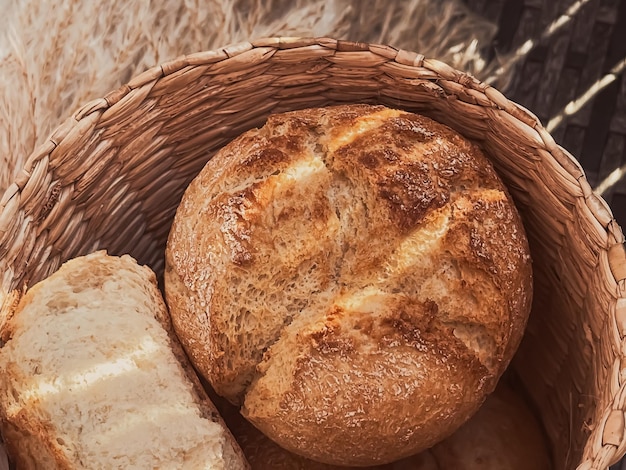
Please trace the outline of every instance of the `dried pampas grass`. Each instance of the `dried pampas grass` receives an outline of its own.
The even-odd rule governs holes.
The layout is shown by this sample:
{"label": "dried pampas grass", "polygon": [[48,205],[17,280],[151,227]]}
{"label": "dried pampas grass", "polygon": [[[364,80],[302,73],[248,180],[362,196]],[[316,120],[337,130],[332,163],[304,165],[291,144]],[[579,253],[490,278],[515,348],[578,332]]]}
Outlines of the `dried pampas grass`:
{"label": "dried pampas grass", "polygon": [[59,0],[48,2],[37,0],[0,0],[0,89],[4,91],[0,96],[0,193],[14,179],[28,156],[60,122],[81,105],[114,89],[142,70],[179,55],[218,47],[256,37],[280,35],[327,36],[370,42],[386,43],[442,59],[481,78],[488,75],[498,66],[484,60],[480,52],[490,44],[496,32],[494,25],[471,13],[457,0],[312,0],[204,0],[153,1],[139,0],[88,2],[76,0]]}

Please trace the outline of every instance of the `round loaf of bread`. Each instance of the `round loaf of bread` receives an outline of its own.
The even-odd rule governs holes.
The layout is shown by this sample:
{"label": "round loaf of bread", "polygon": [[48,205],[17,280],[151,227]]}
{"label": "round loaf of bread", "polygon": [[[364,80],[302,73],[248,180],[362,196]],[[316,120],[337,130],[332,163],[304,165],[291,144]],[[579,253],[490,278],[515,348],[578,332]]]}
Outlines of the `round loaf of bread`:
{"label": "round loaf of bread", "polygon": [[[524,470],[528,469],[539,470],[550,470],[552,466],[546,439],[540,424],[524,399],[506,384],[500,383],[493,394],[488,397],[478,412],[451,436],[433,447],[430,452],[440,469],[473,470]],[[422,467],[399,467],[393,470],[419,469]]]}
{"label": "round loaf of bread", "polygon": [[[522,396],[501,379],[493,394],[488,396],[479,410],[453,434],[429,449],[391,464],[361,467],[366,470],[550,470],[552,466],[546,439],[541,425]],[[347,470],[347,467],[326,464],[313,461],[287,451],[273,442],[240,415],[232,406],[220,402],[216,404],[253,470]]]}
{"label": "round loaf of bread", "polygon": [[219,394],[242,407],[242,413],[258,428],[287,450],[329,464],[362,466],[389,462],[425,449],[451,434],[475,412],[494,387],[520,342],[530,309],[532,286],[529,250],[520,217],[502,182],[480,149],[450,129],[423,116],[379,106],[347,105],[271,115],[264,127],[248,131],[220,150],[188,187],[177,211],[166,249],[165,290],[175,329],[193,363]]}

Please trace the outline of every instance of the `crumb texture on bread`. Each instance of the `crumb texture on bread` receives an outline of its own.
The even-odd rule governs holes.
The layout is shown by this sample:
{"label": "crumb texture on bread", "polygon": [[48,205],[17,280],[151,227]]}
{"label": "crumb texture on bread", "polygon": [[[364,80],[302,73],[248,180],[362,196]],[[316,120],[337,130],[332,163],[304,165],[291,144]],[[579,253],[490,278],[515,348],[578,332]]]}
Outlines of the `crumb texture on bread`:
{"label": "crumb texture on bread", "polygon": [[172,338],[168,332],[165,304],[157,288],[155,274],[146,267],[140,267],[128,256],[118,258],[97,252],[68,262],[56,273],[27,291],[3,332],[6,342],[0,351],[0,367],[4,372],[0,381],[2,430],[10,451],[21,468],[70,468],[103,469],[119,468],[218,469],[245,468],[243,461],[234,460],[228,433],[214,410],[198,394],[198,390],[172,347]]}
{"label": "crumb texture on bread", "polygon": [[333,464],[366,465],[394,460],[435,444],[467,420],[478,408],[508,364],[521,339],[530,307],[532,288],[529,251],[521,220],[502,182],[479,148],[448,128],[425,117],[380,106],[348,105],[291,112],[270,117],[264,127],[249,131],[219,151],[187,189],[176,214],[166,249],[165,291],[175,329],[195,365],[220,395],[241,406],[244,414],[266,434],[291,451]]}

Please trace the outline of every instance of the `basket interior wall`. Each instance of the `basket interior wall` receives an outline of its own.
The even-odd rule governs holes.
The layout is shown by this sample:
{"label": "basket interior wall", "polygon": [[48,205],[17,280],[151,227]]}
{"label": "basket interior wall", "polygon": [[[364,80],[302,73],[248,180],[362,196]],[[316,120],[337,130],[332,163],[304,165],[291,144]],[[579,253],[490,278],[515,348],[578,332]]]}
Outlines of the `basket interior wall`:
{"label": "basket interior wall", "polygon": [[[165,241],[176,208],[185,187],[215,151],[241,132],[262,124],[269,113],[344,102],[380,103],[427,114],[481,143],[508,186],[522,214],[531,243],[536,290],[533,312],[525,339],[513,365],[537,407],[550,438],[557,468],[573,468],[579,461],[590,430],[584,424],[597,419],[595,403],[605,391],[599,386],[610,372],[597,363],[610,333],[603,307],[614,308],[615,301],[604,286],[607,282],[599,265],[606,262],[606,230],[586,220],[585,196],[576,176],[577,167],[565,172],[542,144],[542,137],[526,123],[527,115],[515,120],[516,108],[504,109],[486,96],[484,87],[466,77],[456,80],[418,67],[406,68],[395,62],[387,64],[379,55],[367,54],[355,59],[314,46],[304,53],[270,52],[259,48],[240,54],[235,62],[188,65],[169,73],[166,66],[147,72],[126,87],[87,105],[54,134],[51,140],[30,158],[23,188],[19,181],[4,195],[11,221],[0,234],[0,259],[7,261],[1,287],[6,291],[39,281],[66,259],[104,247],[112,254],[128,253],[162,273]],[[11,191],[21,191],[17,204],[11,198]]]}

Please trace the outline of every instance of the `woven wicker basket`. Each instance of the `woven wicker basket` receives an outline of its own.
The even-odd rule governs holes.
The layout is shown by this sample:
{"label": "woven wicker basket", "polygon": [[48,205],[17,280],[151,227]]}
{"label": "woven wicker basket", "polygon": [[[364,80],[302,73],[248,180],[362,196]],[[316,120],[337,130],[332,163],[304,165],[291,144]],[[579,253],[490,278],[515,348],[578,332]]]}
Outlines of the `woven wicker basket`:
{"label": "woven wicker basket", "polygon": [[533,253],[536,286],[533,311],[526,335],[512,367],[541,416],[557,469],[605,469],[626,453],[625,425],[626,375],[624,366],[626,350],[626,263],[623,234],[603,200],[594,195],[577,161],[555,143],[533,115],[505,98],[500,92],[438,61],[387,46],[322,39],[271,38],[185,56],[146,71],[121,88],[83,107],[52,134],[46,143],[30,156],[20,177],[9,187],[0,202],[0,300],[14,289],[39,281],[68,259],[103,247],[113,254],[129,253],[158,272],[163,270],[164,243],[182,191],[216,150],[246,129],[263,124],[269,113],[346,102],[378,103],[423,113],[452,127],[483,146],[507,184],[523,216]]}

